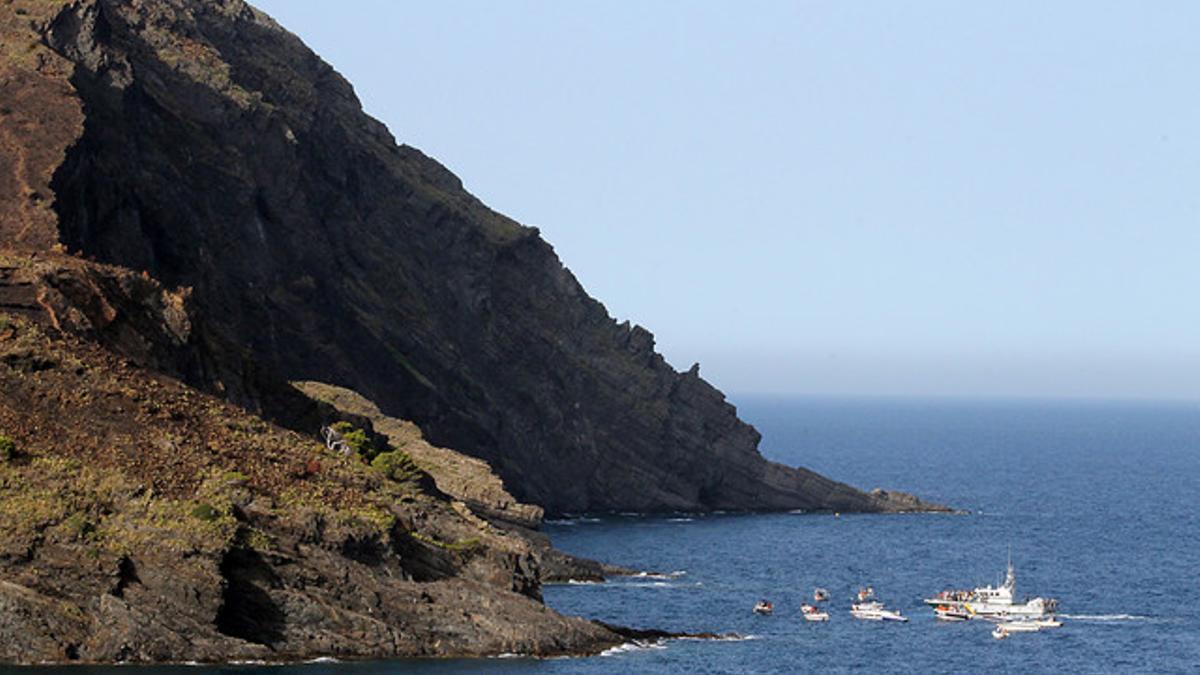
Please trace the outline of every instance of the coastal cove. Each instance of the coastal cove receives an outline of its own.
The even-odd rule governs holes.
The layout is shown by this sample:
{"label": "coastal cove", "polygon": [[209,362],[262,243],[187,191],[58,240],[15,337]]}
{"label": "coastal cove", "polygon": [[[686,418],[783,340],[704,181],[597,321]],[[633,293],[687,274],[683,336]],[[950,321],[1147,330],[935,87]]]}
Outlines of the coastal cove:
{"label": "coastal cove", "polygon": [[[544,588],[547,604],[562,612],[627,625],[685,631],[737,632],[745,641],[676,641],[615,649],[600,657],[537,660],[514,658],[420,662],[323,663],[272,668],[270,673],[627,672],[760,672],[860,668],[889,672],[912,670],[955,673],[964,667],[995,669],[1029,668],[1060,672],[1175,672],[1200,668],[1200,593],[1190,581],[1200,564],[1200,526],[1191,501],[1200,488],[1200,407],[1192,404],[1031,401],[749,398],[737,401],[741,413],[764,433],[764,454],[778,461],[798,463],[861,486],[898,486],[969,511],[966,515],[686,514],[650,517],[619,515],[558,520],[545,527],[557,546],[568,552],[668,574]],[[1059,598],[1063,629],[992,641],[985,623],[940,624],[919,599],[942,589],[998,582],[1011,543],[1019,597],[1041,595]],[[882,599],[912,619],[907,625],[887,625],[855,621],[848,614],[851,592],[861,584],[872,584]],[[805,624],[798,612],[815,585],[830,589],[829,624]],[[144,674],[242,672],[244,668],[133,668]],[[754,617],[749,609],[762,596],[775,602],[774,616]],[[79,668],[78,673],[131,672],[126,668]]]}
{"label": "coastal cove", "polygon": [[3,0],[0,34],[0,673],[353,675],[411,673],[1140,672],[1200,672],[1200,319],[1178,309],[1180,290],[1200,285],[1189,176],[1200,148],[1187,65],[1200,55],[1185,27],[1200,20],[1196,8],[897,6],[828,3],[534,4],[299,3],[268,0]]}

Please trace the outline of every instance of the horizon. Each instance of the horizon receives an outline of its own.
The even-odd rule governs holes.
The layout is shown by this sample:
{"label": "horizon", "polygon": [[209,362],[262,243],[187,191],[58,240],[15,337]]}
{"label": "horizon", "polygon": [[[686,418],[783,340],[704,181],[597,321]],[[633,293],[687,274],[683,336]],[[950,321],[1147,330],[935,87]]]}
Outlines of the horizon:
{"label": "horizon", "polygon": [[1200,406],[1200,399],[1184,398],[1119,397],[1055,395],[927,394],[899,394],[831,393],[788,391],[774,392],[768,391],[722,391],[728,403],[739,409],[742,401],[816,401],[858,403],[936,404],[991,405],[1034,404],[1056,406],[1149,406],[1190,407]]}
{"label": "horizon", "polygon": [[383,121],[397,138],[447,165],[483,203],[541,231],[582,284],[619,321],[628,319],[654,332],[659,350],[678,371],[697,361],[705,378],[725,392],[830,396],[1001,397],[1187,401],[1200,399],[1200,319],[1187,310],[1182,290],[1200,285],[1191,252],[1200,249],[1200,232],[1192,225],[1200,206],[1191,184],[1200,155],[1199,104],[1189,73],[1200,52],[1189,28],[1200,19],[1200,7],[1181,3],[1151,6],[925,2],[914,6],[764,3],[750,11],[718,3],[660,3],[638,6],[530,1],[501,5],[461,1],[425,7],[365,1],[333,8],[312,0],[254,2],[350,80],[368,112]]}

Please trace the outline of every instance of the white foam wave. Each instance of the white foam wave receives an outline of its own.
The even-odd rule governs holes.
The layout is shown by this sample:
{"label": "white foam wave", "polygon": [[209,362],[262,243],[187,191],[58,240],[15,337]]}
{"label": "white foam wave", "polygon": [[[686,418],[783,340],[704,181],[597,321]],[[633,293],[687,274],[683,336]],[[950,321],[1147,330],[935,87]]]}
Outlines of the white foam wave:
{"label": "white foam wave", "polygon": [[569,579],[567,582],[568,585],[599,585],[605,582],[598,581],[588,580],[583,580]]}
{"label": "white foam wave", "polygon": [[632,578],[643,578],[669,580],[676,579],[687,574],[686,570],[678,570],[668,573],[648,572],[644,571],[631,575]]}
{"label": "white foam wave", "polygon": [[315,664],[336,663],[340,663],[340,661],[333,657],[326,656],[322,656],[306,661],[306,663]]}
{"label": "white foam wave", "polygon": [[609,582],[609,586],[628,588],[691,588],[703,586],[703,582],[680,583],[675,581],[663,580],[645,581]]}
{"label": "white foam wave", "polygon": [[666,645],[661,640],[655,641],[647,641],[635,640],[608,649],[601,652],[600,656],[615,656],[627,653],[648,650],[654,650],[665,649]]}
{"label": "white foam wave", "polygon": [[1124,614],[1083,615],[1060,614],[1061,618],[1081,621],[1104,622],[1139,621],[1152,621],[1152,617],[1138,615]]}
{"label": "white foam wave", "polygon": [[575,526],[581,524],[597,523],[602,522],[602,519],[597,517],[571,516],[569,515],[561,518],[547,519],[543,521],[544,524],[554,526]]}
{"label": "white foam wave", "polygon": [[669,522],[681,523],[692,522],[695,520],[689,517],[680,517],[678,518],[669,518],[668,521]]}
{"label": "white foam wave", "polygon": [[735,642],[750,641],[762,639],[762,636],[753,634],[743,635],[733,633],[722,635],[714,637],[686,637],[676,638],[680,640],[695,641]]}
{"label": "white foam wave", "polygon": [[520,658],[523,656],[516,653],[508,652],[504,652],[493,657],[499,659],[505,659]]}

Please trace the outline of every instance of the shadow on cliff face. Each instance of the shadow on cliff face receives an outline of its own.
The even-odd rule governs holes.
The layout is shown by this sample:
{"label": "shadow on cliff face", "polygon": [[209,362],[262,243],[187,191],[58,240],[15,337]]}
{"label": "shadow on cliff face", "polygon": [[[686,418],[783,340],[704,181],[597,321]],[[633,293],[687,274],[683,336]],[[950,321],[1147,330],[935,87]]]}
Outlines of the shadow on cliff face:
{"label": "shadow on cliff face", "polygon": [[219,633],[270,647],[284,640],[285,615],[267,591],[276,581],[274,572],[255,550],[238,548],[232,550],[225,555],[220,566],[220,571],[225,580],[221,605],[216,616],[216,625]]}
{"label": "shadow on cliff face", "polygon": [[142,584],[138,575],[136,566],[129,556],[123,556],[118,563],[118,569],[117,582],[109,592],[115,597],[120,598],[125,598],[125,589],[134,584]]}
{"label": "shadow on cliff face", "polygon": [[[236,76],[253,90],[266,90],[266,101],[242,107],[225,91],[162,59],[144,33],[169,30],[130,26],[118,3],[107,0],[62,11],[47,37],[48,46],[78,65],[70,79],[87,112],[82,135],[68,150],[51,183],[62,242],[70,251],[147,273],[169,287],[193,287],[200,298],[188,309],[196,327],[185,358],[160,359],[153,366],[299,432],[314,433],[313,421],[295,411],[306,403],[286,383],[287,378],[345,382],[361,389],[382,376],[386,389],[425,419],[448,415],[404,356],[417,348],[381,338],[355,302],[356,292],[369,294],[371,303],[384,303],[377,279],[363,278],[362,268],[387,269],[389,278],[408,274],[396,260],[368,256],[362,242],[382,235],[363,231],[357,210],[359,174],[384,175],[390,171],[368,151],[348,157],[344,149],[355,145],[336,124],[337,116],[311,101],[296,103],[245,57],[239,58]],[[237,39],[287,50],[286,62],[340,109],[353,97],[350,87],[292,37],[248,21],[237,22]],[[198,10],[199,32],[212,31],[227,52],[242,52],[205,11]],[[491,437],[472,432],[476,445]],[[301,139],[285,140],[294,126]],[[452,426],[463,431],[471,427],[460,420]],[[399,152],[388,137],[389,153]]]}

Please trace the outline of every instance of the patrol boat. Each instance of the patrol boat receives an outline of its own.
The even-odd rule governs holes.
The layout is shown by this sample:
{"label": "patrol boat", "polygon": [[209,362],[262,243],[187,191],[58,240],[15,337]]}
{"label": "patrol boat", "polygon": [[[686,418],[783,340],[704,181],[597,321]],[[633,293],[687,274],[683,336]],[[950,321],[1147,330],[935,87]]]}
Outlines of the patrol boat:
{"label": "patrol boat", "polygon": [[947,611],[968,615],[972,618],[1038,618],[1053,614],[1057,609],[1057,600],[1038,597],[1021,602],[1014,601],[1015,581],[1014,568],[1010,559],[1007,569],[1007,573],[1004,583],[999,587],[987,586],[978,587],[970,591],[962,590],[946,590],[931,598],[924,599],[925,603],[934,607],[939,614]]}

